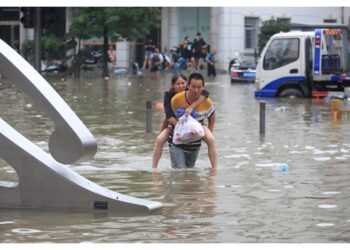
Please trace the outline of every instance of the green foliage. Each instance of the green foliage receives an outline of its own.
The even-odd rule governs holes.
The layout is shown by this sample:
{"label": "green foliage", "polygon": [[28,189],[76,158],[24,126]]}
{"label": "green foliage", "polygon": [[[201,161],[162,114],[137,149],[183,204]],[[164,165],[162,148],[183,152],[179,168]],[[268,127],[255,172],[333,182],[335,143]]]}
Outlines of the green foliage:
{"label": "green foliage", "polygon": [[[56,37],[52,35],[49,36],[43,37],[42,38],[42,49],[43,57],[48,60],[51,60],[56,59],[60,57],[60,53],[62,49],[62,41]],[[34,51],[35,53],[34,45],[34,41],[32,40],[24,40],[22,44],[21,52],[23,56],[27,61],[32,62],[34,58]]]}
{"label": "green foliage", "polygon": [[259,54],[261,53],[268,40],[269,40],[271,36],[282,31],[282,32],[286,32],[290,30],[289,24],[285,22],[278,21],[273,19],[271,19],[263,22],[263,24],[260,29],[259,40],[258,39]]}
{"label": "green foliage", "polygon": [[59,57],[59,53],[62,45],[62,41],[60,39],[53,35],[48,35],[50,36],[43,37],[42,40],[43,49],[44,55],[47,60],[52,60]]}
{"label": "green foliage", "polygon": [[33,56],[34,54],[34,41],[32,40],[24,40],[22,43],[22,45],[21,52],[24,58],[28,60],[28,58]]}
{"label": "green foliage", "polygon": [[107,28],[109,38],[115,41],[120,38],[123,38],[132,41],[142,38],[143,39],[152,29],[158,25],[161,16],[160,8],[156,7],[80,7],[74,9],[74,12],[70,29],[71,36],[72,35],[82,39],[86,39],[96,37],[103,37],[104,28]]}
{"label": "green foliage", "polygon": [[[116,41],[119,39],[125,39],[131,41],[135,41],[138,39],[144,39],[151,31],[151,30],[159,25],[161,16],[161,12],[159,7],[79,7],[74,9],[70,31],[70,35],[79,39],[98,38],[103,37],[103,56],[102,77],[108,77],[107,58],[108,40]],[[79,51],[77,57],[79,57]]]}

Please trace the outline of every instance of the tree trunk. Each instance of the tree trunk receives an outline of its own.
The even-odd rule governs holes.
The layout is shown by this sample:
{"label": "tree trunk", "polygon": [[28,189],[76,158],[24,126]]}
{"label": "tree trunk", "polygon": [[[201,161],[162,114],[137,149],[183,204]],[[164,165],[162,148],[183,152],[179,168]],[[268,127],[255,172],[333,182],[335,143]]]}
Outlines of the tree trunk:
{"label": "tree trunk", "polygon": [[102,76],[103,78],[108,77],[109,77],[108,62],[108,28],[105,24],[104,26],[103,31],[103,59]]}

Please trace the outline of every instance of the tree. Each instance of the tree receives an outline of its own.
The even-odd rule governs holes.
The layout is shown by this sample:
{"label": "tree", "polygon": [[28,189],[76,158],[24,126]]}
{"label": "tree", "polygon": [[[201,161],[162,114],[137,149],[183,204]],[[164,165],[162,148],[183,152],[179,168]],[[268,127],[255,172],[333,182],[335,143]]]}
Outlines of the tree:
{"label": "tree", "polygon": [[46,59],[48,62],[49,64],[54,58],[58,58],[59,56],[60,49],[62,48],[62,42],[60,39],[53,35],[49,35],[42,38],[42,42],[44,55]]}
{"label": "tree", "polygon": [[103,68],[102,77],[108,77],[109,75],[107,63],[108,61],[107,52],[109,39],[116,41],[119,39],[126,39],[130,41],[134,41],[140,38],[144,38],[151,30],[159,25],[161,15],[160,14],[160,8],[156,7],[80,7],[75,9],[72,20],[72,24],[70,28],[70,33],[80,39],[84,39],[96,37],[98,38],[103,37]]}
{"label": "tree", "polygon": [[34,51],[34,41],[32,40],[24,40],[22,43],[21,53],[26,60],[31,63],[33,63]]}
{"label": "tree", "polygon": [[282,31],[283,32],[289,31],[290,29],[289,24],[285,22],[272,19],[271,19],[263,22],[263,24],[260,29],[259,39],[258,41],[259,53],[260,55],[262,51],[267,42],[270,38],[273,35]]}

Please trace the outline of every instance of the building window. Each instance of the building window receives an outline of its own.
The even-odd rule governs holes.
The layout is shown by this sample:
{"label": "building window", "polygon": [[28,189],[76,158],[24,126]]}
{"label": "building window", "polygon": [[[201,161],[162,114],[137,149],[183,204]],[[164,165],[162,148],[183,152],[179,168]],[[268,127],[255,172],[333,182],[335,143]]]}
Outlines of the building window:
{"label": "building window", "polygon": [[245,17],[245,49],[253,49],[257,48],[258,32],[258,28],[259,18],[255,17]]}
{"label": "building window", "polygon": [[324,21],[323,19],[324,23],[337,23],[337,19],[324,19]]}

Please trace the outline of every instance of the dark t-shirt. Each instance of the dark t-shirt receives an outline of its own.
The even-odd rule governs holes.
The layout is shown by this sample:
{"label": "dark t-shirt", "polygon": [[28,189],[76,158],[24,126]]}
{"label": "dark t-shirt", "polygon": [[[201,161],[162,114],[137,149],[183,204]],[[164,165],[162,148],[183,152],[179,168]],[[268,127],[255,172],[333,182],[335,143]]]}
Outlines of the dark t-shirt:
{"label": "dark t-shirt", "polygon": [[203,39],[203,38],[198,39],[200,40],[194,39],[193,46],[194,50],[195,50],[194,54],[197,56],[200,56],[202,53],[202,47],[206,45],[206,43]]}
{"label": "dark t-shirt", "polygon": [[155,44],[152,42],[148,42],[145,46],[145,52],[152,53],[154,52]]}
{"label": "dark t-shirt", "polygon": [[184,58],[188,59],[192,57],[193,57],[193,53],[192,51],[193,47],[193,43],[191,42],[187,42],[185,43],[180,47],[182,47],[181,50],[181,54]]}

